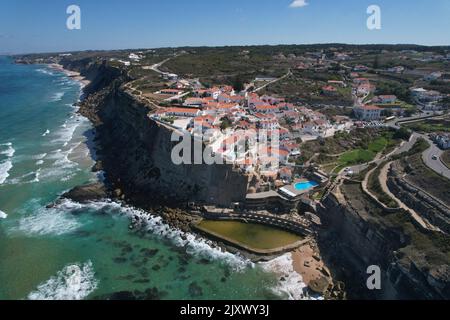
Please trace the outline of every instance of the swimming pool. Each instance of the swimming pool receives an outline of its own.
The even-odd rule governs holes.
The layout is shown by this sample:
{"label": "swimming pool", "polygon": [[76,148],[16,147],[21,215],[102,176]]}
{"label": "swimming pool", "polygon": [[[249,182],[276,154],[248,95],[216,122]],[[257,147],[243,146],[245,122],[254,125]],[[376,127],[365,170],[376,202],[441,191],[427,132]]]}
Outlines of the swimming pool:
{"label": "swimming pool", "polygon": [[300,182],[295,184],[295,189],[303,191],[304,190],[312,189],[313,188],[318,186],[319,184],[313,181],[303,181],[305,182]]}

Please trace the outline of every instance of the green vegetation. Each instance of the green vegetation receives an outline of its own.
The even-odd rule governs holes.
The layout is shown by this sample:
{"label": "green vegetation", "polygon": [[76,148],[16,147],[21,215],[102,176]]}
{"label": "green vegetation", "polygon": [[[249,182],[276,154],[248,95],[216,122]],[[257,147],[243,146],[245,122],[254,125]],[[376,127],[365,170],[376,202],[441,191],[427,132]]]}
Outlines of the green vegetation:
{"label": "green vegetation", "polygon": [[161,120],[164,122],[172,124],[174,123],[175,119],[174,117],[163,117]]}
{"label": "green vegetation", "polygon": [[377,84],[376,95],[396,95],[398,99],[399,99],[408,103],[413,103],[410,92],[409,88],[413,83],[408,82],[405,84],[395,81],[389,81],[383,80],[385,81],[379,81]]}
{"label": "green vegetation", "polygon": [[250,82],[258,76],[278,77],[284,74],[292,65],[292,61],[276,59],[276,55],[281,52],[280,49],[264,47],[207,47],[203,48],[186,48],[187,54],[181,55],[167,62],[161,69],[165,71],[169,71],[190,78],[199,78],[202,83],[212,85],[218,83],[233,85],[237,75],[239,75],[243,82]]}
{"label": "green vegetation", "polygon": [[432,268],[450,264],[450,236],[437,232],[425,232],[420,229],[414,224],[412,216],[403,211],[392,213],[387,213],[370,201],[368,197],[362,190],[360,184],[352,183],[345,183],[342,188],[345,195],[360,215],[367,217],[374,229],[388,237],[394,229],[397,234],[403,235],[404,241],[392,241],[390,244],[400,260],[409,265],[414,261],[416,267],[425,272]]}
{"label": "green vegetation", "polygon": [[426,133],[439,132],[450,132],[450,118],[446,118],[448,119],[430,119],[420,122],[418,122],[407,124],[404,126],[414,131],[422,132]]}
{"label": "green vegetation", "polygon": [[342,80],[342,76],[332,71],[324,72],[317,72],[306,70],[295,70],[295,68],[290,76],[267,87],[261,92],[262,94],[277,95],[285,97],[289,102],[298,103],[308,102],[312,104],[323,104],[345,106],[352,106],[351,88],[349,87],[345,88],[337,87],[337,94],[334,96],[326,96],[321,93],[322,87],[328,84],[328,80]]}
{"label": "green vegetation", "polygon": [[412,132],[409,130],[403,127],[400,128],[400,129],[395,132],[393,137],[396,139],[401,139],[406,141],[410,139]]}
{"label": "green vegetation", "polygon": [[222,121],[220,126],[221,130],[225,130],[231,127],[232,126],[232,122],[228,117],[224,117],[220,120]]}
{"label": "green vegetation", "polygon": [[369,177],[368,184],[368,189],[376,196],[378,200],[388,207],[391,208],[398,208],[398,206],[397,202],[384,192],[381,186],[379,179],[380,173],[382,169],[387,163],[388,162],[383,162],[375,169]]}
{"label": "green vegetation", "polygon": [[407,173],[406,178],[408,180],[416,186],[424,190],[442,201],[448,205],[450,205],[450,199],[448,196],[448,190],[450,190],[450,180],[443,177],[427,167],[423,162],[421,157],[421,153],[417,153],[412,155],[401,160],[401,163],[404,168],[405,172]]}
{"label": "green vegetation", "polygon": [[236,92],[240,92],[244,90],[245,89],[244,84],[240,76],[238,74],[235,79],[233,83],[233,88]]}
{"label": "green vegetation", "polygon": [[367,163],[373,160],[377,154],[385,149],[388,145],[388,139],[383,136],[374,140],[368,144],[366,148],[360,148],[346,152],[340,156],[338,161],[340,166],[349,166],[358,164]]}

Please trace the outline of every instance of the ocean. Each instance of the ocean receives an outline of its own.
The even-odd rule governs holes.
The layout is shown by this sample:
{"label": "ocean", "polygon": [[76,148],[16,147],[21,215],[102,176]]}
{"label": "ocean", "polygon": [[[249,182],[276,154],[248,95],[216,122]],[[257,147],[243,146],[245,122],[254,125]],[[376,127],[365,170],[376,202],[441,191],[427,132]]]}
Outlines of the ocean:
{"label": "ocean", "polygon": [[[49,208],[63,193],[78,185],[96,181],[99,177],[91,171],[94,155],[91,149],[91,126],[88,120],[77,114],[76,102],[80,99],[81,85],[61,72],[53,70],[44,65],[15,65],[9,57],[0,57],[0,299],[103,299],[120,292],[116,297],[128,296],[125,292],[139,294],[139,298],[154,299],[300,299],[305,288],[300,276],[293,272],[289,254],[266,263],[256,264],[241,256],[224,252],[205,239],[170,228],[160,218],[146,215],[139,210],[106,200],[83,205],[67,200]],[[130,218],[134,215],[146,216],[145,229],[134,231],[129,229]]]}

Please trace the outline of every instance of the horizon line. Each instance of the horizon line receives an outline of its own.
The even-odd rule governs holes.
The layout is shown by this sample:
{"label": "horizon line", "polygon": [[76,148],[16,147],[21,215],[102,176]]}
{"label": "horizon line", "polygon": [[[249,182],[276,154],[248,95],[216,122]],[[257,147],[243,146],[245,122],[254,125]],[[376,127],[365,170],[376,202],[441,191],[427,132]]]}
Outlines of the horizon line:
{"label": "horizon line", "polygon": [[446,48],[450,49],[450,44],[431,45],[407,43],[351,43],[329,42],[319,42],[315,43],[295,43],[287,44],[289,43],[269,44],[249,44],[241,45],[237,44],[233,45],[202,45],[172,46],[150,47],[139,47],[99,49],[84,49],[60,51],[22,52],[17,53],[11,52],[0,52],[0,56],[13,56],[24,55],[39,54],[74,53],[91,52],[100,51],[98,52],[107,51],[117,51],[140,50],[151,50],[172,49],[195,48],[217,48],[240,47],[262,47],[266,46],[270,47],[283,46],[316,46],[320,45],[329,46],[333,45],[356,46],[410,46],[432,48]]}

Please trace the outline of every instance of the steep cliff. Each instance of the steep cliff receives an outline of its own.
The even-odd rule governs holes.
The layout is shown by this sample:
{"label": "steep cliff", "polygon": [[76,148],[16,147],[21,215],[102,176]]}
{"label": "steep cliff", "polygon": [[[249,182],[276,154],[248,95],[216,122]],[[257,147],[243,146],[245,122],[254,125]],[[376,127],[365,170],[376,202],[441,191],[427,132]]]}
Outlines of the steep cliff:
{"label": "steep cliff", "polygon": [[[324,206],[319,209],[319,213],[325,225],[326,232],[321,233],[319,244],[328,264],[339,280],[343,280],[347,284],[348,298],[407,299],[446,299],[450,297],[449,259],[448,236],[432,232],[427,233],[417,229],[407,213],[390,213],[384,212],[361,192],[359,184],[350,184],[343,186],[344,197],[336,197],[333,193],[323,202]],[[366,272],[370,265],[376,265],[380,267],[382,272],[381,290],[369,290],[365,284],[369,276]]]}
{"label": "steep cliff", "polygon": [[162,203],[169,203],[173,204],[194,201],[220,205],[228,205],[233,202],[240,202],[245,200],[248,183],[248,177],[236,170],[230,165],[199,165],[189,164],[175,165],[171,159],[172,149],[176,143],[171,141],[173,129],[158,123],[148,117],[151,108],[134,97],[123,89],[122,84],[128,80],[125,75],[115,68],[109,67],[103,63],[79,62],[73,63],[64,63],[66,68],[79,71],[82,75],[91,80],[91,85],[87,87],[87,93],[91,93],[81,105],[81,112],[93,121],[96,128],[97,140],[100,148],[99,155],[108,180],[111,184],[113,189],[120,188],[119,194],[124,193],[127,198],[134,200],[143,205]]}

